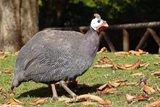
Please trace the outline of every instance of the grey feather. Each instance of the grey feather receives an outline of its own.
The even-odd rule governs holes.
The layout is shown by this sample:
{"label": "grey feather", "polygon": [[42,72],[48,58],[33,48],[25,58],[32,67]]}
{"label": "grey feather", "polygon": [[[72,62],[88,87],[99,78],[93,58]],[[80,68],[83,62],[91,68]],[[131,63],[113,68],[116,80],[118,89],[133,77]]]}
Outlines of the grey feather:
{"label": "grey feather", "polygon": [[72,31],[67,31],[49,30],[51,29],[44,30],[38,33],[28,42],[23,46],[18,55],[17,58],[15,66],[14,76],[12,84],[12,87],[16,87],[19,86],[21,82],[32,80],[32,81],[46,83],[53,83],[57,82],[61,80],[68,80],[76,78],[78,76],[82,75],[91,65],[96,54],[97,48],[98,50],[99,41],[99,37],[96,31],[94,31],[91,27],[90,29],[85,35],[78,32]]}

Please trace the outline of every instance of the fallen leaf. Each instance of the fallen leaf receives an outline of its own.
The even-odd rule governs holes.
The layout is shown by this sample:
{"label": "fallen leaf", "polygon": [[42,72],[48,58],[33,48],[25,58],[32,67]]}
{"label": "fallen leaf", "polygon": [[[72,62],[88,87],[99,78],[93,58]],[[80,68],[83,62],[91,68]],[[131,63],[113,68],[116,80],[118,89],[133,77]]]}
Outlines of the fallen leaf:
{"label": "fallen leaf", "polygon": [[108,85],[114,87],[118,87],[121,83],[116,81],[110,81],[109,80]]}
{"label": "fallen leaf", "polygon": [[153,63],[155,64],[153,65],[160,66],[160,62],[155,62],[157,63]]}
{"label": "fallen leaf", "polygon": [[131,71],[131,69],[135,69],[139,67],[141,62],[141,60],[139,60],[137,61],[129,67],[126,69],[130,69]]}
{"label": "fallen leaf", "polygon": [[[107,105],[111,105],[111,101],[107,100],[105,100],[97,96],[89,94],[85,94],[83,95],[77,96],[76,100],[78,101],[91,100],[97,101],[99,104],[104,106]],[[66,100],[65,103],[71,103],[76,102],[72,99],[70,100]]]}
{"label": "fallen leaf", "polygon": [[136,56],[140,56],[141,55],[141,51],[138,51],[130,50],[129,53]]}
{"label": "fallen leaf", "polygon": [[13,54],[13,55],[17,56],[19,53],[19,51],[18,51]]}
{"label": "fallen leaf", "polygon": [[160,107],[160,99],[158,99],[158,100],[149,104],[145,105],[145,107]]}
{"label": "fallen leaf", "polygon": [[134,101],[135,97],[136,96],[132,96],[128,94],[126,94],[126,99],[128,103],[132,103]]}
{"label": "fallen leaf", "polygon": [[0,50],[0,55],[3,55],[5,53],[1,51]]}
{"label": "fallen leaf", "polygon": [[152,71],[152,73],[151,74],[156,76],[160,76],[160,71]]}
{"label": "fallen leaf", "polygon": [[104,63],[111,62],[113,60],[105,56],[101,58],[96,62],[99,63]]}
{"label": "fallen leaf", "polygon": [[137,72],[139,73],[131,73],[132,76],[142,76],[144,74],[141,72]]}
{"label": "fallen leaf", "polygon": [[101,91],[108,87],[109,87],[107,83],[103,85],[102,85],[98,88],[96,89],[99,91]]}
{"label": "fallen leaf", "polygon": [[8,102],[8,104],[15,105],[21,105],[24,104],[20,101],[14,98],[10,98]]}
{"label": "fallen leaf", "polygon": [[120,91],[119,91],[115,88],[108,87],[108,88],[103,89],[105,90],[99,91],[101,94],[107,94],[120,93]]}
{"label": "fallen leaf", "polygon": [[114,55],[118,56],[125,55],[129,55],[129,53],[124,51],[120,51],[118,52],[114,52]]}
{"label": "fallen leaf", "polygon": [[107,52],[107,48],[106,47],[102,47],[104,48],[100,48],[102,49],[96,53],[99,54],[103,52]]}
{"label": "fallen leaf", "polygon": [[92,67],[97,68],[109,68],[114,66],[111,64],[96,64]]}
{"label": "fallen leaf", "polygon": [[148,52],[144,52],[144,51],[139,49],[138,51],[130,50],[129,53],[130,54],[137,56],[139,56],[143,54],[148,54]]}
{"label": "fallen leaf", "polygon": [[149,65],[149,63],[142,63],[144,64],[140,64],[140,67],[144,69],[146,69]]}
{"label": "fallen leaf", "polygon": [[160,89],[157,85],[156,89],[159,93],[160,91]]}
{"label": "fallen leaf", "polygon": [[32,105],[43,104],[47,102],[47,98],[37,98],[32,100],[31,100],[30,104]]}
{"label": "fallen leaf", "polygon": [[15,105],[7,104],[4,104],[0,105],[0,107],[23,107],[25,106],[19,105]]}
{"label": "fallen leaf", "polygon": [[133,103],[139,101],[143,101],[150,100],[151,97],[147,96],[148,95],[141,94],[133,96],[128,94],[126,94],[126,99],[128,103]]}
{"label": "fallen leaf", "polygon": [[131,64],[121,64],[115,65],[114,64],[113,69],[117,69],[128,70],[132,70],[137,68],[140,67],[141,60],[136,61],[135,63]]}
{"label": "fallen leaf", "polygon": [[3,59],[7,57],[7,55],[0,55],[0,59]]}
{"label": "fallen leaf", "polygon": [[127,82],[123,85],[124,84],[120,84],[120,86],[128,86],[137,85],[137,82]]}
{"label": "fallen leaf", "polygon": [[138,94],[140,95],[135,96],[135,99],[139,101],[143,101],[148,100],[151,98],[149,96],[142,94]]}
{"label": "fallen leaf", "polygon": [[97,90],[98,91],[103,94],[114,93],[118,93],[120,92],[116,89],[114,88],[117,87],[122,86],[126,86],[137,85],[137,82],[127,82],[127,80],[118,80],[114,81],[109,81],[109,82],[105,84],[100,86]]}
{"label": "fallen leaf", "polygon": [[13,69],[11,68],[6,68],[8,69],[4,69],[3,73],[7,74],[11,74],[13,71]]}
{"label": "fallen leaf", "polygon": [[7,55],[11,55],[12,53],[8,51],[5,51],[4,54]]}
{"label": "fallen leaf", "polygon": [[153,87],[145,85],[144,85],[142,89],[142,90],[148,94],[152,94],[156,92]]}
{"label": "fallen leaf", "polygon": [[97,105],[97,102],[93,102],[85,101],[80,103],[82,104],[80,105],[87,106]]}

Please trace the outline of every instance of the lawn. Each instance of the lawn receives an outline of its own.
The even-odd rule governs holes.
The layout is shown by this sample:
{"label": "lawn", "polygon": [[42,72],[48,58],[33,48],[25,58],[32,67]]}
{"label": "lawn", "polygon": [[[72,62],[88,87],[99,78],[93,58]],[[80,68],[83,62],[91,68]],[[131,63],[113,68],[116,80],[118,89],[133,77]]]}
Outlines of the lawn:
{"label": "lawn", "polygon": [[[79,84],[77,88],[71,87],[72,90],[79,95],[85,94],[89,94],[98,96],[103,99],[111,101],[111,107],[131,107],[129,106],[142,107],[146,105],[159,99],[160,93],[160,83],[158,75],[160,75],[160,55],[154,54],[141,54],[141,55],[126,53],[118,53],[104,52],[97,55],[91,68],[84,74],[77,78],[78,84]],[[1,53],[0,56],[0,105],[8,104],[9,103],[14,102],[12,97],[22,102],[21,106],[27,107],[32,106],[55,107],[61,107],[66,106],[77,107],[84,106],[81,102],[73,103],[63,103],[65,99],[71,97],[60,87],[57,88],[59,96],[60,96],[59,101],[53,102],[50,97],[52,96],[51,91],[46,84],[36,83],[31,81],[22,84],[15,89],[15,95],[11,96],[10,91],[10,86],[12,79],[13,75],[13,71],[16,58],[16,54],[5,53]],[[136,83],[135,85],[109,86],[113,88],[117,91],[106,92],[104,93],[101,91],[97,91],[98,88],[103,85],[115,81],[124,81],[128,83]],[[145,84],[153,90],[147,90],[150,92],[144,92],[142,83],[144,82],[139,80],[143,78],[147,79]],[[138,60],[141,60],[141,64],[146,66],[133,67]],[[130,103],[127,102],[126,95],[134,96]],[[103,67],[105,66],[93,67],[96,65],[101,65],[103,64],[113,65],[110,67]],[[131,64],[132,69],[124,68],[125,64]],[[134,97],[140,95],[146,97],[141,100],[136,97]],[[38,104],[34,99],[42,100],[41,104]],[[105,56],[111,61],[106,61],[102,60]],[[118,65],[118,63],[122,67],[114,67]],[[97,105],[91,105],[89,106],[97,107]],[[156,72],[155,76],[152,74]]]}

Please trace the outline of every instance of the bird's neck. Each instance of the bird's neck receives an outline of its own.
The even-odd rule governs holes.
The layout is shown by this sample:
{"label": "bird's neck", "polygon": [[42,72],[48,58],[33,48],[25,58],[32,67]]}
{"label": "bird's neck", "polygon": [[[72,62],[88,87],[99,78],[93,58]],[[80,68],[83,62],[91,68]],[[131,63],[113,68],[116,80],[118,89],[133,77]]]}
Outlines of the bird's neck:
{"label": "bird's neck", "polygon": [[90,28],[85,35],[85,44],[87,45],[85,45],[87,48],[86,52],[90,55],[95,55],[96,51],[97,52],[99,45],[99,36],[97,32],[92,28],[90,26]]}

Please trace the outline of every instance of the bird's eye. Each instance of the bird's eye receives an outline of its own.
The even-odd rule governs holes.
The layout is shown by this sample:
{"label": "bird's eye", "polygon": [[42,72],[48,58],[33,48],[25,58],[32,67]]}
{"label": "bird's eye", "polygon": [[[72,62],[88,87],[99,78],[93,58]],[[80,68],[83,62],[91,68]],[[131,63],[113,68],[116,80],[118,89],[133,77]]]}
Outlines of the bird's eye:
{"label": "bird's eye", "polygon": [[96,21],[99,23],[100,23],[101,20]]}

